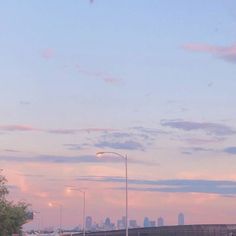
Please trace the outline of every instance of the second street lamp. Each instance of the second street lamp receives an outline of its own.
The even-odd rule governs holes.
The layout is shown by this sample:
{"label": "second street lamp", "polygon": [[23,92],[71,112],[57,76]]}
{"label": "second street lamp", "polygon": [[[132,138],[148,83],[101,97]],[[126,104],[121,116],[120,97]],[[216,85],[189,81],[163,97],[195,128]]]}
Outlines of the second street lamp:
{"label": "second street lamp", "polygon": [[50,207],[57,206],[59,207],[59,222],[60,226],[59,231],[59,235],[61,235],[62,231],[62,204],[61,204],[57,202],[49,202],[48,204]]}
{"label": "second street lamp", "polygon": [[70,188],[71,191],[78,191],[82,193],[83,193],[83,236],[85,236],[85,213],[86,199],[86,193],[84,189],[76,188]]}
{"label": "second street lamp", "polygon": [[126,191],[126,223],[125,221],[126,225],[125,224],[126,232],[126,236],[128,236],[128,179],[127,162],[127,155],[120,155],[122,154],[115,152],[104,151],[100,152],[97,152],[96,155],[97,157],[101,157],[105,154],[110,154],[118,156],[125,160],[125,177],[126,189],[125,187]]}

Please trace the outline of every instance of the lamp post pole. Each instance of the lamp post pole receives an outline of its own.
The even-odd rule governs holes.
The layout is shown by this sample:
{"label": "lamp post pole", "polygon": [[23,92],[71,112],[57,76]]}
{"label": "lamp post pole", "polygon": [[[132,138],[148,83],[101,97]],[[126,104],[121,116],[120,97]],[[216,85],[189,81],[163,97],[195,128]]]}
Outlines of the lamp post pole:
{"label": "lamp post pole", "polygon": [[126,183],[126,236],[128,236],[128,178],[127,163],[127,155],[125,155],[125,167]]}
{"label": "lamp post pole", "polygon": [[128,159],[127,155],[121,155],[120,153],[114,152],[109,152],[103,151],[105,152],[98,152],[95,154],[99,157],[103,155],[104,154],[112,154],[120,157],[124,159],[125,161],[125,181],[126,185],[125,190],[126,206],[126,219],[125,224],[126,234],[124,235],[128,236],[128,162],[127,164],[128,160]]}

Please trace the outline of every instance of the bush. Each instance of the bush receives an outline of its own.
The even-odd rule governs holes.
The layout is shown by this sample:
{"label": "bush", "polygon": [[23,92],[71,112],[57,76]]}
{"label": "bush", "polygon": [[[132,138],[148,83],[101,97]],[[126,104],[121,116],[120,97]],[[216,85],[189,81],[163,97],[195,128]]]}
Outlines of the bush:
{"label": "bush", "polygon": [[7,180],[4,176],[0,175],[0,236],[8,236],[14,234],[21,234],[22,225],[26,223],[29,217],[29,213],[28,208],[29,205],[24,202],[14,203],[7,200],[6,197],[8,193],[8,190],[6,184]]}

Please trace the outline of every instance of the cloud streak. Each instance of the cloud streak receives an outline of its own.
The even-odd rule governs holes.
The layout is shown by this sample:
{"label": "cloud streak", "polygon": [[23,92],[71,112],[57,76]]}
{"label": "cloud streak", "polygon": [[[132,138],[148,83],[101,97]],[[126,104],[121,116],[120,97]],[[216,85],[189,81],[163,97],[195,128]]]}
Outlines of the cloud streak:
{"label": "cloud streak", "polygon": [[119,162],[119,159],[111,158],[108,159],[104,158],[100,159],[95,156],[96,155],[75,156],[69,157],[71,156],[56,156],[46,155],[42,155],[40,156],[36,156],[28,158],[29,157],[7,156],[0,156],[0,160],[3,161],[13,162],[28,163],[32,162],[41,163],[52,163],[61,164],[66,163],[64,164],[77,163],[93,163],[112,162]]}
{"label": "cloud streak", "polygon": [[63,134],[67,135],[68,134],[75,134],[83,132],[91,133],[94,132],[109,132],[114,131],[114,129],[104,128],[87,128],[83,129],[52,129],[46,130],[46,132],[54,134],[60,134],[64,135]]}
{"label": "cloud streak", "polygon": [[116,84],[121,82],[121,79],[118,78],[112,75],[102,72],[98,71],[94,71],[86,69],[77,64],[76,66],[76,70],[81,74],[91,77],[97,78],[104,81],[106,83],[112,84]]}
{"label": "cloud streak", "polygon": [[210,148],[196,147],[189,147],[191,148],[187,148],[183,151],[181,152],[184,154],[191,155],[195,153],[199,153],[200,151],[200,153],[207,152],[214,152],[216,153],[220,151],[215,149]]}
{"label": "cloud streak", "polygon": [[35,128],[29,125],[21,125],[15,124],[17,125],[0,125],[0,130],[3,131],[7,131],[11,132],[18,131],[39,131],[40,129]]}
{"label": "cloud streak", "polygon": [[96,147],[103,148],[108,148],[124,150],[140,150],[144,151],[145,148],[144,147],[141,143],[135,141],[129,140],[131,141],[117,142],[102,141],[100,142],[95,144]]}
{"label": "cloud streak", "polygon": [[[204,193],[213,194],[226,195],[224,196],[231,195],[236,195],[236,181],[224,180],[215,180],[193,179],[176,179],[156,180],[134,179],[129,179],[129,189],[134,191],[155,192],[183,193]],[[125,183],[125,179],[121,177],[117,176],[80,176],[75,179],[79,181],[101,182],[114,183],[114,184],[121,183]],[[113,189],[119,190],[123,190],[123,187],[114,187]],[[149,185],[153,187],[144,187]]]}
{"label": "cloud streak", "polygon": [[[44,155],[41,155],[37,156],[30,157],[18,156],[0,156],[0,161],[14,162],[17,163],[37,163],[46,164],[50,163],[55,164],[70,164],[89,163],[93,164],[106,163],[120,163],[124,161],[120,158],[118,158],[114,155],[104,156],[104,158],[97,158],[96,155],[92,155],[72,156],[62,156]],[[148,165],[152,164],[158,164],[156,163],[152,163],[144,161],[137,160],[129,158],[129,163],[140,164],[144,164]]]}
{"label": "cloud streak", "polygon": [[158,137],[162,135],[168,134],[168,133],[162,130],[155,128],[147,128],[140,126],[138,127],[132,127],[128,128],[126,132],[118,131],[106,133],[100,136],[97,142],[94,143],[93,146],[101,148],[108,148],[124,150],[135,150],[144,151],[151,146],[152,146],[156,139]]}
{"label": "cloud streak", "polygon": [[22,132],[37,131],[49,133],[56,134],[75,134],[83,132],[88,132],[86,133],[95,132],[108,132],[115,131],[114,129],[104,128],[92,128],[74,129],[42,129],[38,128],[28,125],[17,124],[13,124],[11,125],[0,125],[0,131],[14,132],[18,132],[20,131]]}
{"label": "cloud streak", "polygon": [[225,153],[236,155],[236,146],[230,146],[232,147],[228,147],[223,150]]}
{"label": "cloud streak", "polygon": [[217,46],[206,44],[193,43],[191,44],[186,44],[182,47],[186,50],[195,52],[199,52],[208,53],[213,55],[226,61],[236,63],[236,44],[226,47],[221,46]]}
{"label": "cloud streak", "polygon": [[197,130],[206,132],[207,134],[214,135],[224,136],[228,135],[232,135],[236,133],[236,131],[230,127],[226,125],[216,123],[204,122],[197,122],[178,120],[169,120],[165,121],[165,120],[161,122],[161,125],[164,126],[168,127],[182,130],[187,131],[195,131]]}

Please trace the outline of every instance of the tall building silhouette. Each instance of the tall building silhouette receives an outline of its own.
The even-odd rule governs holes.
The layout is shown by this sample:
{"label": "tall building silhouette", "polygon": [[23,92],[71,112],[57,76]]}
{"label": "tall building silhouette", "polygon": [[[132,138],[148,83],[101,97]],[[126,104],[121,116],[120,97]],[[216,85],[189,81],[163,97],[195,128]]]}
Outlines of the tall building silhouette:
{"label": "tall building silhouette", "polygon": [[164,226],[164,219],[161,217],[160,216],[157,220],[157,225],[158,227],[163,226]]}
{"label": "tall building silhouette", "polygon": [[137,228],[137,221],[135,220],[129,220],[129,227],[132,228]]}
{"label": "tall building silhouette", "polygon": [[108,216],[105,220],[105,223],[104,223],[106,227],[110,227],[111,223],[110,218]]}
{"label": "tall building silhouette", "polygon": [[90,230],[92,227],[92,217],[91,216],[87,216],[86,219],[86,225],[85,225],[87,230]]}
{"label": "tall building silhouette", "polygon": [[156,221],[149,221],[149,227],[155,227],[156,225]]}
{"label": "tall building silhouette", "polygon": [[123,216],[122,218],[122,222],[125,229],[126,226],[126,216]]}
{"label": "tall building silhouette", "polygon": [[184,214],[183,213],[179,213],[178,216],[178,225],[184,225]]}
{"label": "tall building silhouette", "polygon": [[122,220],[118,219],[120,220],[117,220],[117,229],[124,229],[124,226]]}
{"label": "tall building silhouette", "polygon": [[145,227],[149,227],[150,226],[149,222],[149,218],[147,217],[145,217],[144,220],[143,226]]}

